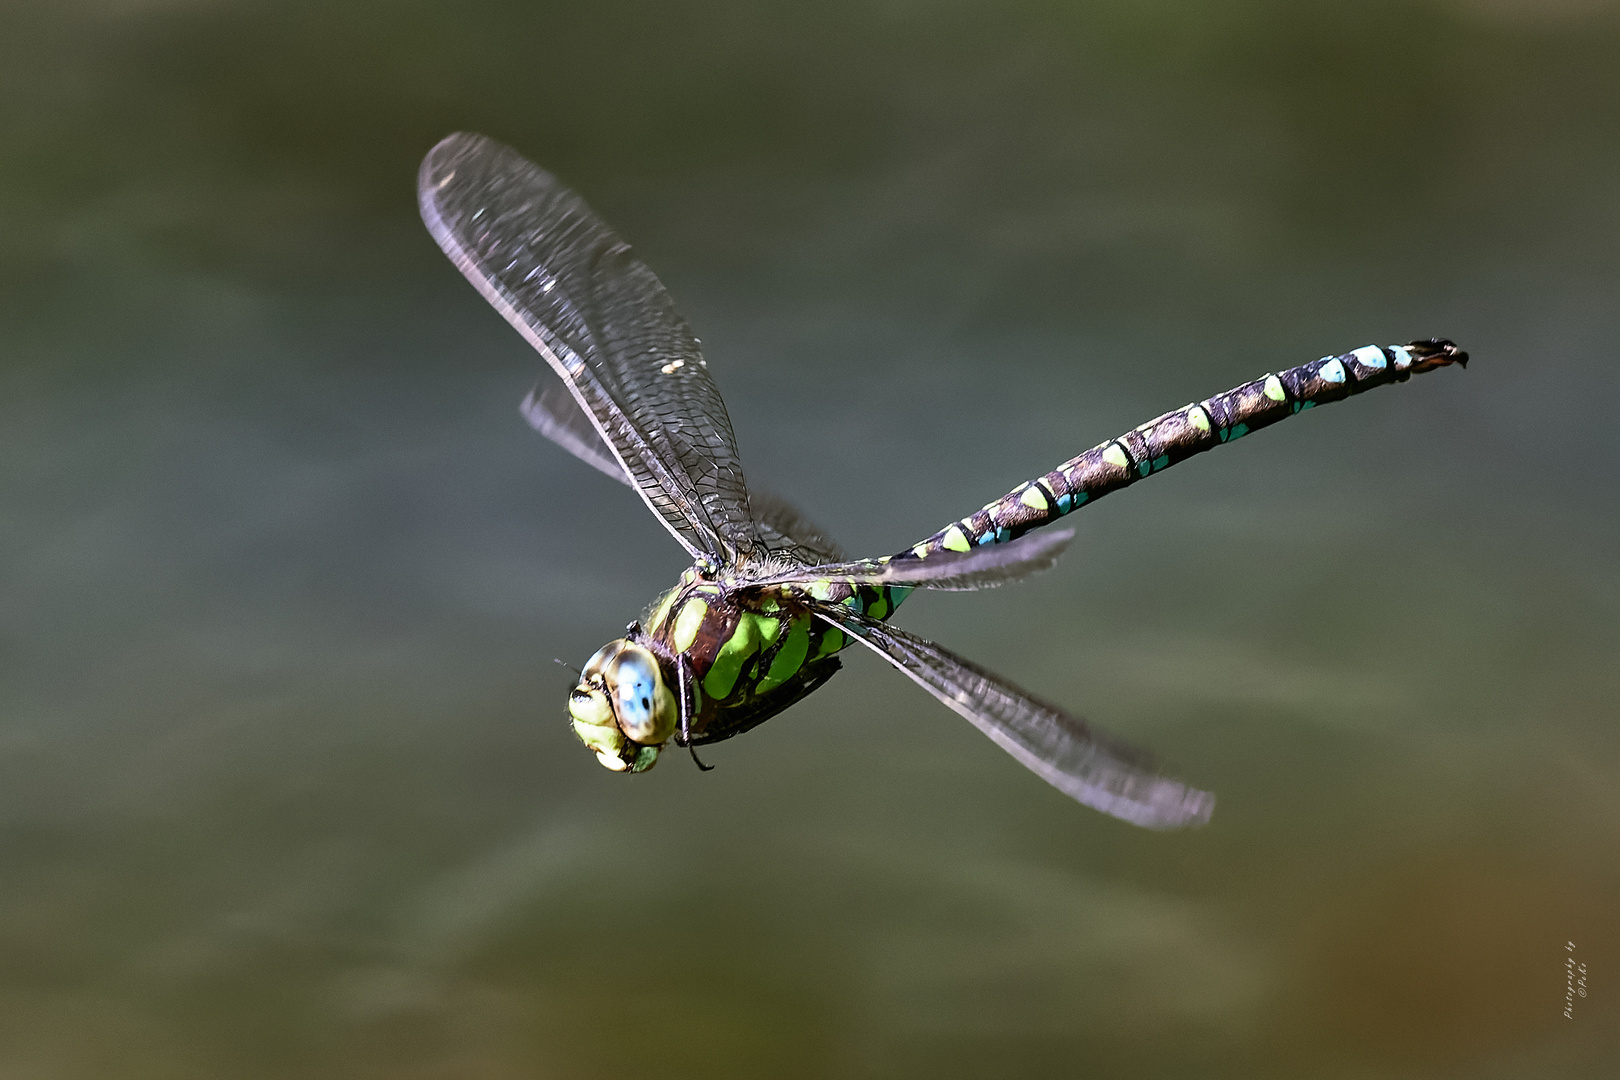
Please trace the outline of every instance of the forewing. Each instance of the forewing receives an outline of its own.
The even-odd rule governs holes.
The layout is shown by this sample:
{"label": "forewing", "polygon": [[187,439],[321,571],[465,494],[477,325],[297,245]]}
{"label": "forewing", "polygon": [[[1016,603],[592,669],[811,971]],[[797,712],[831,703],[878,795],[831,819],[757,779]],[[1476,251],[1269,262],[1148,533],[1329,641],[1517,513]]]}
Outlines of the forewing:
{"label": "forewing", "polygon": [[542,385],[537,385],[523,400],[519,408],[531,427],[581,460],[609,476],[633,488],[635,483],[602,439],[594,423],[562,381],[548,378]]}
{"label": "forewing", "polygon": [[1018,761],[1079,802],[1133,824],[1160,830],[1204,824],[1213,810],[1214,796],[1159,775],[1149,755],[1099,735],[1082,722],[939,646],[841,606],[817,605],[815,614],[860,640],[980,729]]}
{"label": "forewing", "polygon": [[949,591],[970,591],[996,587],[1051,568],[1074,536],[1072,528],[1031,533],[1010,542],[974,548],[967,552],[944,551],[932,553],[925,559],[906,557],[888,560],[864,560],[842,563],[826,563],[773,572],[748,581],[748,585],[809,585],[820,581],[860,585],[886,585],[930,588]]}
{"label": "forewing", "polygon": [[458,132],[434,146],[422,163],[418,182],[420,211],[432,235],[464,274],[560,375],[648,504],[693,556],[734,563],[758,550],[747,493],[728,416],[693,335],[656,277],[577,195],[511,149],[482,136]]}

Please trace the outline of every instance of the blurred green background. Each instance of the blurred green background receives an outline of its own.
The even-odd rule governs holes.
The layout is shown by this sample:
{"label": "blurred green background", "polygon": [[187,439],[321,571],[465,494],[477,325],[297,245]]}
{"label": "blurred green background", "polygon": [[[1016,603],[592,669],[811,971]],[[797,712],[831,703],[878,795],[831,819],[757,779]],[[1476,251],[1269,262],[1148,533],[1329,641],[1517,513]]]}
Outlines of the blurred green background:
{"label": "blurred green background", "polygon": [[[17,1078],[1295,1077],[1612,1077],[1620,1066],[1620,590],[1616,350],[1620,329],[1620,5],[1593,0],[1150,0],[854,3],[9,0],[0,7],[0,1077]],[[681,571],[680,551],[635,498],[531,433],[516,411],[540,364],[440,255],[415,215],[420,155],[452,129],[490,133],[561,175],[639,248],[701,334],[755,483],[787,493],[859,555],[889,552],[1112,434],[1242,380],[1366,343],[1452,336],[1476,361],[1297,419],[1086,510],[1074,552],[1036,582],[986,594],[916,597],[901,621],[1158,753],[1221,800],[1207,830],[1166,836],[1137,831],[1068,802],[902,678],[864,655],[816,696],[747,737],[632,780],[599,769],[562,723],[568,673]],[[1591,994],[1563,1012],[1566,956],[1588,965]]]}

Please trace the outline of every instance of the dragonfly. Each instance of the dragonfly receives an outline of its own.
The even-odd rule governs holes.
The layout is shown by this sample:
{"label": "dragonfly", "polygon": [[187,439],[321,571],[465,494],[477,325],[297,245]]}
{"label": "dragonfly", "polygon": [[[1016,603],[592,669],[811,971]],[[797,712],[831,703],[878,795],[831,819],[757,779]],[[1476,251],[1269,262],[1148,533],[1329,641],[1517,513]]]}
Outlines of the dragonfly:
{"label": "dragonfly", "polygon": [[418,176],[419,207],[427,229],[459,270],[542,357],[555,375],[529,393],[520,406],[530,425],[578,458],[633,489],[692,559],[692,565],[624,633],[589,657],[566,703],[572,731],[606,769],[622,773],[646,773],[670,744],[688,749],[702,770],[695,748],[743,734],[808,696],[840,669],[840,652],[856,642],[875,653],[975,726],[1023,765],[1080,803],[1141,827],[1172,830],[1209,820],[1215,797],[1165,774],[1153,757],[890,620],[906,597],[917,588],[965,591],[996,587],[1051,567],[1074,535],[1071,528],[1040,529],[1112,492],[1302,411],[1469,359],[1444,338],[1361,348],[1276,372],[1170,412],[1093,447],[894,555],[852,560],[790,504],[746,485],[731,423],[696,337],[653,272],[572,190],[513,150],[480,134],[456,133],[439,142],[425,157]]}

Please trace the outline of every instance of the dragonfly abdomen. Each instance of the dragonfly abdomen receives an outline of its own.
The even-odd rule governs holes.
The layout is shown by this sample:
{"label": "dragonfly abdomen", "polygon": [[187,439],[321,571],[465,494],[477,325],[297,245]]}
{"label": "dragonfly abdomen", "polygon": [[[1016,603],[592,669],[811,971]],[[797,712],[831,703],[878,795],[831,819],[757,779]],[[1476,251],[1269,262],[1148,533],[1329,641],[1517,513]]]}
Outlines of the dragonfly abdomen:
{"label": "dragonfly abdomen", "polygon": [[1400,346],[1367,346],[1256,379],[1208,399],[1175,410],[1097,446],[1013,490],[969,516],[951,524],[894,558],[925,558],[936,551],[968,551],[977,545],[1003,543],[1187,458],[1311,408],[1452,363],[1466,364],[1467,354],[1448,341],[1437,339]]}

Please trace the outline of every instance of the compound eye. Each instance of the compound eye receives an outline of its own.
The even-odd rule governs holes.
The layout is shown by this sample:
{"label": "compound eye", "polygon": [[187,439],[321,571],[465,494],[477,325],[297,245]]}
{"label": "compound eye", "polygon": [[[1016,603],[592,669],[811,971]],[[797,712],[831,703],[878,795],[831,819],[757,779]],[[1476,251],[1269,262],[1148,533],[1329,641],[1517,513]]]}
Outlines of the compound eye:
{"label": "compound eye", "polygon": [[611,662],[629,643],[623,639],[615,639],[602,647],[588,659],[581,674],[585,680],[589,681],[601,678]]}
{"label": "compound eye", "polygon": [[606,678],[619,726],[631,740],[647,745],[661,744],[674,733],[675,711],[673,697],[664,683],[656,657],[641,646],[627,645],[607,667]]}

